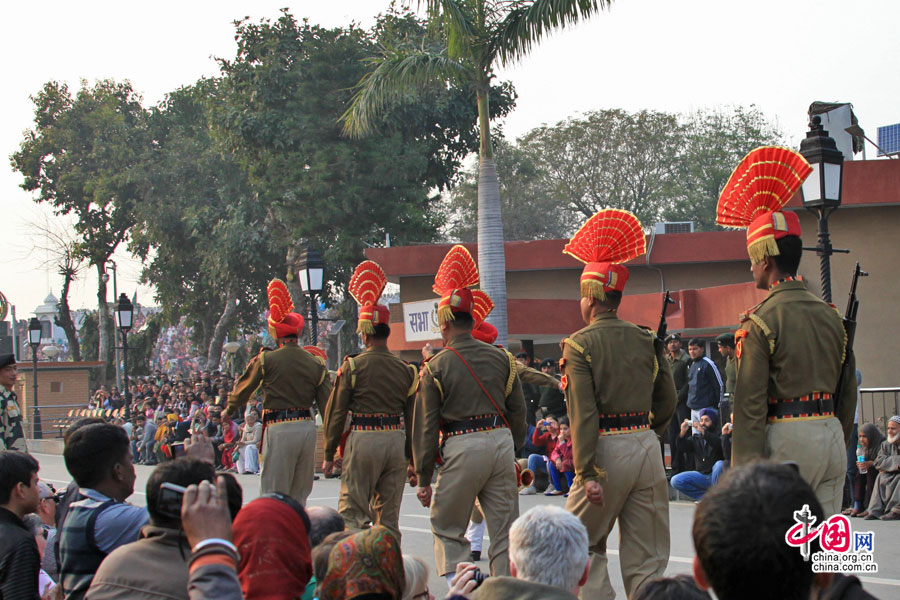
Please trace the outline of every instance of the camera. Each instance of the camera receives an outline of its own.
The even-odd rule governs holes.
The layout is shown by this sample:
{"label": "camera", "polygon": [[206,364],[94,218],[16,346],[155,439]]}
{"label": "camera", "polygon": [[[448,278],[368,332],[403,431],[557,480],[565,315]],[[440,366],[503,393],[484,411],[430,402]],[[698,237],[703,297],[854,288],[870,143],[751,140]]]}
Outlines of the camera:
{"label": "camera", "polygon": [[476,582],[475,588],[472,589],[477,589],[490,575],[483,573],[479,568],[473,569],[473,574],[472,581]]}
{"label": "camera", "polygon": [[163,482],[160,486],[160,493],[157,503],[157,509],[159,513],[172,518],[180,519],[184,493],[187,488],[168,482]]}

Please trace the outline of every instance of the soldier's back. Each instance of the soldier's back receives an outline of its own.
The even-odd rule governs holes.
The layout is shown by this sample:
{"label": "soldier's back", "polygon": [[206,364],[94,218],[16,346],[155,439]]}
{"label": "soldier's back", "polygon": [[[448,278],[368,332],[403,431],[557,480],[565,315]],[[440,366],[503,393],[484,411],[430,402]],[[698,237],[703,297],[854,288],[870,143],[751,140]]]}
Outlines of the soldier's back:
{"label": "soldier's back", "polygon": [[353,412],[400,414],[404,412],[409,395],[413,392],[417,375],[413,367],[393,354],[385,348],[375,347],[358,355],[347,358],[341,370],[350,367],[348,375],[352,378],[353,396],[350,408]]}
{"label": "soldier's back", "polygon": [[[439,383],[443,401],[441,416],[447,420],[459,420],[475,416],[496,412],[485,394],[485,390],[499,406],[503,406],[516,378],[514,359],[505,351],[467,336],[457,337],[444,349],[427,362],[427,367]],[[483,390],[471,373],[473,372],[483,386]]]}
{"label": "soldier's back", "polygon": [[287,344],[276,350],[265,352],[259,357],[262,362],[263,378],[264,405],[266,409],[273,410],[298,407],[309,408],[316,399],[316,389],[327,375],[324,364],[317,358],[305,350],[295,345]]}

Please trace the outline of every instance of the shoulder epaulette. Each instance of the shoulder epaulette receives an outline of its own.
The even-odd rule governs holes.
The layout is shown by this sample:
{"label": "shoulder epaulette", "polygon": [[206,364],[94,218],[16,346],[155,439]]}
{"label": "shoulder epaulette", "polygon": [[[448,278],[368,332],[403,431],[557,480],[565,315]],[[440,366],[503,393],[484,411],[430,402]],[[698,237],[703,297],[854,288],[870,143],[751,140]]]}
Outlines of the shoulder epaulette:
{"label": "shoulder epaulette", "polygon": [[752,314],[756,312],[768,298],[768,297],[756,305],[747,310],[740,314],[740,322],[744,322],[748,320]]}
{"label": "shoulder epaulette", "polygon": [[359,356],[359,353],[355,353],[357,354],[349,354],[345,356],[344,355],[343,361],[345,361],[349,359],[354,358],[357,356]]}
{"label": "shoulder epaulette", "polygon": [[583,355],[588,363],[592,362],[590,354],[586,352],[585,348],[579,343],[570,337],[568,337],[563,339],[563,343],[569,346],[579,353]]}

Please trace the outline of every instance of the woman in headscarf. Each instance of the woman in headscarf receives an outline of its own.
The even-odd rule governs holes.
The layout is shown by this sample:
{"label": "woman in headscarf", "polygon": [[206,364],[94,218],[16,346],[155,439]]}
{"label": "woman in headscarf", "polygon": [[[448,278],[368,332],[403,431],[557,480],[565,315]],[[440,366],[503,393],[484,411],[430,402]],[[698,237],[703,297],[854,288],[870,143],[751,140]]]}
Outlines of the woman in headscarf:
{"label": "woman in headscarf", "polygon": [[356,534],[338,544],[332,549],[329,559],[329,567],[321,586],[319,600],[401,600],[405,585],[404,567],[399,542],[385,527],[376,526]]}
{"label": "woman in headscarf", "polygon": [[307,583],[312,575],[311,553],[308,536],[309,520],[302,506],[292,498],[281,494],[271,493],[256,499],[241,509],[234,521],[234,542],[240,556],[238,573],[244,598],[248,600],[293,600],[302,598]]}
{"label": "woman in headscarf", "polygon": [[857,468],[859,472],[855,480],[854,489],[854,505],[848,514],[852,517],[865,518],[869,513],[863,508],[868,506],[878,472],[873,465],[885,436],[880,431],[873,423],[868,423],[861,426],[859,430],[859,442],[865,454],[863,462],[857,462]]}
{"label": "woman in headscarf", "polygon": [[223,434],[223,442],[219,446],[219,450],[222,452],[221,457],[221,464],[223,468],[228,471],[236,471],[233,456],[238,438],[239,429],[228,414],[221,412],[221,423]]}

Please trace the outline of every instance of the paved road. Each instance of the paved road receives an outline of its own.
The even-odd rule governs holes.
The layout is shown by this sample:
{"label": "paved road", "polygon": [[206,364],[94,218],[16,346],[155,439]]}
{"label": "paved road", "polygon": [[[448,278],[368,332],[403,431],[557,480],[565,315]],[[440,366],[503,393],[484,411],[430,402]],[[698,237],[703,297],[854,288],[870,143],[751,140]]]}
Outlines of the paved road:
{"label": "paved road", "polygon": [[[900,597],[900,534],[900,522],[861,521],[854,519],[852,527],[875,532],[875,552],[879,570],[877,575],[860,577],[866,590],[882,600]],[[433,565],[433,545],[427,509],[423,508],[416,498],[414,489],[406,488],[401,511],[401,525],[404,553],[422,557],[428,565]],[[694,554],[690,531],[695,507],[693,503],[675,502],[670,504],[671,551],[666,575],[683,573],[690,574]],[[51,482],[58,487],[66,485],[70,480],[61,456],[35,454],[41,465],[40,477]],[[309,501],[309,505],[323,505],[337,508],[339,480],[320,480],[315,482]],[[618,559],[618,533],[614,530],[610,538],[609,564],[613,585],[619,597],[624,598]],[[152,468],[138,465],[136,490],[129,501],[140,506],[145,504],[145,485]],[[520,511],[524,512],[539,504],[565,505],[564,497],[520,496]],[[238,475],[239,480],[244,489],[244,502],[248,502],[258,496],[258,476]],[[432,573],[429,587],[438,598],[442,598],[447,588],[443,579]],[[486,551],[480,567],[487,569]]]}

